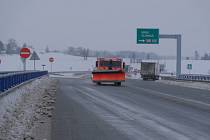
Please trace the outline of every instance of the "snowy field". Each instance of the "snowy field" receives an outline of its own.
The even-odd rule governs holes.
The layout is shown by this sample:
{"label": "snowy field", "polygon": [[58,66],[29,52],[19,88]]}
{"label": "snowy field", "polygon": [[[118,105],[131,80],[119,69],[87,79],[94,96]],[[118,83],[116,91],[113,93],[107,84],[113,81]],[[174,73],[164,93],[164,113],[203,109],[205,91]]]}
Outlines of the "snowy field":
{"label": "snowy field", "polygon": [[[54,72],[55,71],[71,71],[69,70],[76,71],[88,71],[93,69],[95,65],[96,58],[90,57],[89,56],[88,60],[84,60],[83,57],[82,57],[67,55],[59,53],[48,53],[44,54],[38,54],[41,60],[36,61],[36,69],[38,70],[42,70],[42,64],[46,65],[45,70],[51,71],[50,70],[50,64],[48,60],[51,56],[55,58],[55,62],[54,62],[52,67]],[[183,60],[182,63],[182,73],[187,74],[210,74],[210,60]],[[0,71],[18,71],[23,69],[22,66],[23,68],[22,62],[19,56],[20,55],[0,55],[1,62],[0,67]],[[158,62],[161,64],[165,64],[166,66],[166,71],[171,73],[175,73],[176,69],[176,60],[158,60],[160,61],[154,60],[149,60],[152,61]],[[140,64],[130,64],[130,63],[129,59],[124,59],[127,65],[130,65],[135,68],[140,69]],[[33,61],[29,60],[27,60],[27,70],[33,70]],[[192,70],[187,70],[187,64],[192,64]]]}
{"label": "snowy field", "polygon": [[[92,68],[95,64],[95,58],[90,58],[86,61],[84,61],[83,57],[72,56],[70,55],[66,55],[59,53],[49,53],[45,54],[38,54],[40,58],[40,60],[37,60],[36,63],[36,69],[38,70],[42,70],[42,66],[43,64],[46,65],[44,69],[50,71],[51,69],[51,65],[48,59],[53,56],[55,60],[52,65],[53,71],[71,71],[69,70],[78,71],[86,71],[92,69]],[[2,62],[0,65],[0,71],[18,71],[23,69],[23,65],[19,55],[0,55],[0,58]],[[32,70],[34,69],[33,65],[34,62],[30,60],[27,60],[27,70]]]}

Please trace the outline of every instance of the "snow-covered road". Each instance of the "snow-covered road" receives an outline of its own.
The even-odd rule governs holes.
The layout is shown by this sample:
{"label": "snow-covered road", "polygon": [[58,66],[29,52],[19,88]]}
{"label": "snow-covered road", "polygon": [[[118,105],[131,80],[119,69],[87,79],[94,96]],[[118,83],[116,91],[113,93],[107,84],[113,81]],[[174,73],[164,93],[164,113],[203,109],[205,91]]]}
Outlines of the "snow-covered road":
{"label": "snow-covered road", "polygon": [[167,96],[173,96],[179,99],[201,102],[204,104],[210,104],[210,96],[209,91],[197,89],[175,86],[152,81],[146,81],[131,79],[133,80],[128,80],[120,87],[118,87],[106,84],[107,85],[97,86],[89,80],[91,79],[59,78],[59,85],[55,113],[55,119],[53,122],[54,126],[52,130],[53,134],[53,140],[63,139],[64,140],[83,140],[81,139],[90,140],[114,140],[118,139],[123,140],[198,140],[208,140],[210,137],[209,131],[210,127],[210,112],[199,106],[190,105],[189,103],[167,98]]}

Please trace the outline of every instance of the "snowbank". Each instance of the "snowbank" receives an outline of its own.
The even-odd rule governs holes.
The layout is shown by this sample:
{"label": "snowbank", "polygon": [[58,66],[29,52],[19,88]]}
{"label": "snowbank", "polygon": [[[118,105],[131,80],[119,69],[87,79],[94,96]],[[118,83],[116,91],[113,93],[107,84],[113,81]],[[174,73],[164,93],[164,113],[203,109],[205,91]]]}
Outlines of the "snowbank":
{"label": "snowbank", "polygon": [[90,78],[91,76],[90,71],[89,73],[87,72],[74,72],[70,73],[54,73],[50,74],[50,77],[55,78],[76,78],[77,79]]}
{"label": "snowbank", "polygon": [[126,75],[126,79],[142,79],[140,73],[135,73],[137,74],[131,73],[127,73]]}
{"label": "snowbank", "polygon": [[179,86],[193,88],[206,90],[210,90],[210,83],[200,82],[196,82],[192,81],[194,82],[190,81],[178,81],[164,80],[159,80],[155,82],[158,82],[166,84]]}
{"label": "snowbank", "polygon": [[[32,139],[36,137],[32,134],[36,131],[33,130],[41,124],[46,117],[52,117],[52,114],[50,114],[51,108],[51,103],[54,103],[54,97],[50,97],[52,96],[51,92],[49,92],[50,87],[54,87],[52,85],[53,81],[46,77],[43,77],[23,86],[22,86],[15,90],[11,92],[7,95],[0,98],[0,139],[3,140],[13,140],[28,139]],[[51,89],[54,91],[55,93],[55,89]],[[45,131],[49,131],[49,128],[48,130],[46,129]]]}

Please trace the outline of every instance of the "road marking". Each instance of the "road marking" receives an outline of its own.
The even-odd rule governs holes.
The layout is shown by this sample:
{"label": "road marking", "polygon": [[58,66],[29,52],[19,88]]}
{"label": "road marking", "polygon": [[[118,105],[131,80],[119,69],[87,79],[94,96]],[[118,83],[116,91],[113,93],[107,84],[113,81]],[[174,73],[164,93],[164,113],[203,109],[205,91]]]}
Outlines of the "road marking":
{"label": "road marking", "polygon": [[[152,131],[156,131],[159,133],[167,133],[166,137],[182,139],[183,140],[189,140],[192,138],[189,138],[185,135],[170,128],[169,126],[176,126],[177,130],[179,129],[177,128],[181,128],[185,127],[179,124],[175,124],[174,122],[169,122],[164,119],[160,118],[157,116],[150,113],[145,110],[138,107],[134,105],[129,103],[123,102],[117,98],[115,98],[95,89],[93,89],[89,87],[84,87],[82,88],[75,88],[77,91],[89,97],[91,99],[85,99],[86,101],[90,100],[89,101],[93,102],[94,106],[91,106],[91,111],[95,112],[97,114],[107,122],[117,129],[118,129],[129,136],[131,136],[131,139],[135,139],[138,140],[140,136],[144,139],[154,139],[154,137],[152,138],[148,136],[144,133],[140,133],[141,127],[151,128],[152,128]],[[90,103],[88,103],[89,107],[85,104],[85,102],[80,100],[81,103],[88,109],[90,109]],[[135,126],[131,125],[134,120],[137,124],[141,126],[142,127]],[[107,108],[112,111],[116,113],[112,114],[105,109],[105,110],[102,109]],[[186,127],[186,129],[190,129],[188,128]]]}
{"label": "road marking", "polygon": [[168,93],[165,93],[153,90],[140,87],[133,87],[141,90],[142,90],[149,93],[150,94],[151,94],[161,97],[176,101],[182,102],[185,103],[192,105],[198,106],[208,110],[210,110],[210,104],[199,101],[194,100],[190,99],[186,99],[182,98],[167,94]]}

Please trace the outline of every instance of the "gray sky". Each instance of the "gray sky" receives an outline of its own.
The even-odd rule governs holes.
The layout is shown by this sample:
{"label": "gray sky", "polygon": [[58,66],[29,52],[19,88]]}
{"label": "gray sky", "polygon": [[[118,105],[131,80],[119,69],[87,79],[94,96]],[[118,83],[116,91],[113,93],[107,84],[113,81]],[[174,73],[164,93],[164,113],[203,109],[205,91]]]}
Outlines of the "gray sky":
{"label": "gray sky", "polygon": [[0,0],[0,40],[5,42],[10,38],[14,38],[20,43],[27,42],[25,43],[31,44],[38,49],[46,47],[46,45],[55,49],[63,49],[69,46],[78,46],[87,47],[91,49],[104,50],[130,50],[152,52],[162,55],[175,55],[176,47],[175,41],[171,40],[160,40],[160,45],[136,45],[136,28],[149,28],[151,27],[160,29],[160,33],[165,34],[182,34],[183,36],[182,47],[183,55],[193,55],[194,50],[198,50],[201,54],[207,51],[210,52],[210,0]]}

